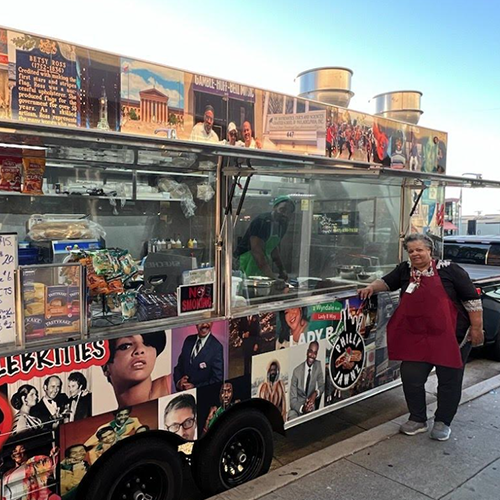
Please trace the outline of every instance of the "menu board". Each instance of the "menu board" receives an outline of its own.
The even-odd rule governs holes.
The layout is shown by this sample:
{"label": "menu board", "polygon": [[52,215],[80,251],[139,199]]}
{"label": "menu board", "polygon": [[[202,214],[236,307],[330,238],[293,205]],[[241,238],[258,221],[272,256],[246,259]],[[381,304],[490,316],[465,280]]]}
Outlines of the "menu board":
{"label": "menu board", "polygon": [[17,234],[13,233],[0,233],[0,344],[8,344],[15,343],[16,339],[15,300],[15,271],[17,267],[18,258],[17,251]]}

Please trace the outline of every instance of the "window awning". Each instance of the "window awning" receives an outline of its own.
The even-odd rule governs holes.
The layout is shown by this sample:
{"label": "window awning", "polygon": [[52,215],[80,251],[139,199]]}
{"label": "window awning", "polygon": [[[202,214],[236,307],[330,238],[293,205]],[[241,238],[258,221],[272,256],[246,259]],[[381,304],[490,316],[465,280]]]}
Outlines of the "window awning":
{"label": "window awning", "polygon": [[445,230],[458,230],[458,227],[451,222],[449,221],[444,221],[443,228]]}

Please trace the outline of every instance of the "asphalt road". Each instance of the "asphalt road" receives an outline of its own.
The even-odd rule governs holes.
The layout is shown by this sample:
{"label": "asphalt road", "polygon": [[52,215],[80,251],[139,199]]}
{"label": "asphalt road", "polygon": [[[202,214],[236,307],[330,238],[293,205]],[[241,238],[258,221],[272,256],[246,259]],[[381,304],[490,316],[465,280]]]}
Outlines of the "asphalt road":
{"label": "asphalt road", "polygon": [[[407,413],[407,409],[401,387],[397,387],[368,399],[338,410],[288,430],[285,437],[275,434],[275,452],[272,465],[272,469],[278,468],[314,452],[358,434]],[[464,379],[464,388],[500,374],[500,363],[476,357],[467,363]],[[186,465],[182,500],[201,500],[205,498],[195,485],[188,468]],[[427,385],[428,403],[435,401],[436,382],[435,375],[431,375]]]}

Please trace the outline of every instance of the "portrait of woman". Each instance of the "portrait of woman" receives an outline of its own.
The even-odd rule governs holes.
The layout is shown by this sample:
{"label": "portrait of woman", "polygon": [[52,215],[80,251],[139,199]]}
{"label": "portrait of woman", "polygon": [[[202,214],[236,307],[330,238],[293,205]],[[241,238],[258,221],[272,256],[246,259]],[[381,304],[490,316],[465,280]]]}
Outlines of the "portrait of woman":
{"label": "portrait of woman", "polygon": [[164,350],[166,346],[166,335],[164,331],[156,332],[113,339],[109,341],[110,356],[108,362],[102,368],[106,378],[113,388],[119,407],[131,406],[171,394],[171,374],[165,375],[152,380],[152,373],[158,357]]}
{"label": "portrait of woman", "polygon": [[284,311],[280,311],[279,315],[281,328],[278,330],[277,334],[276,349],[286,348],[290,345],[296,345],[305,341],[300,337],[307,329],[309,322],[308,312],[307,307],[303,307],[299,308],[291,308]]}
{"label": "portrait of woman", "polygon": [[33,386],[29,384],[23,384],[11,398],[11,405],[17,412],[14,418],[13,425],[13,434],[33,429],[38,429],[42,427],[42,421],[37,417],[30,415],[31,410],[39,402],[39,397],[37,389]]}

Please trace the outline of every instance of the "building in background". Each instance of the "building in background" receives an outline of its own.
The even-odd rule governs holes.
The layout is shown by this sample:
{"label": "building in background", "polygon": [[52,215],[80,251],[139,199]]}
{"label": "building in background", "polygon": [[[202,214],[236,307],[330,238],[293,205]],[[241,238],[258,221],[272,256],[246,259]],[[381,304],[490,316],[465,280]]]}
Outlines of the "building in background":
{"label": "building in background", "polygon": [[458,229],[460,229],[461,215],[461,202],[460,198],[446,198],[445,203],[445,210],[443,227],[445,236],[454,235],[465,234]]}

